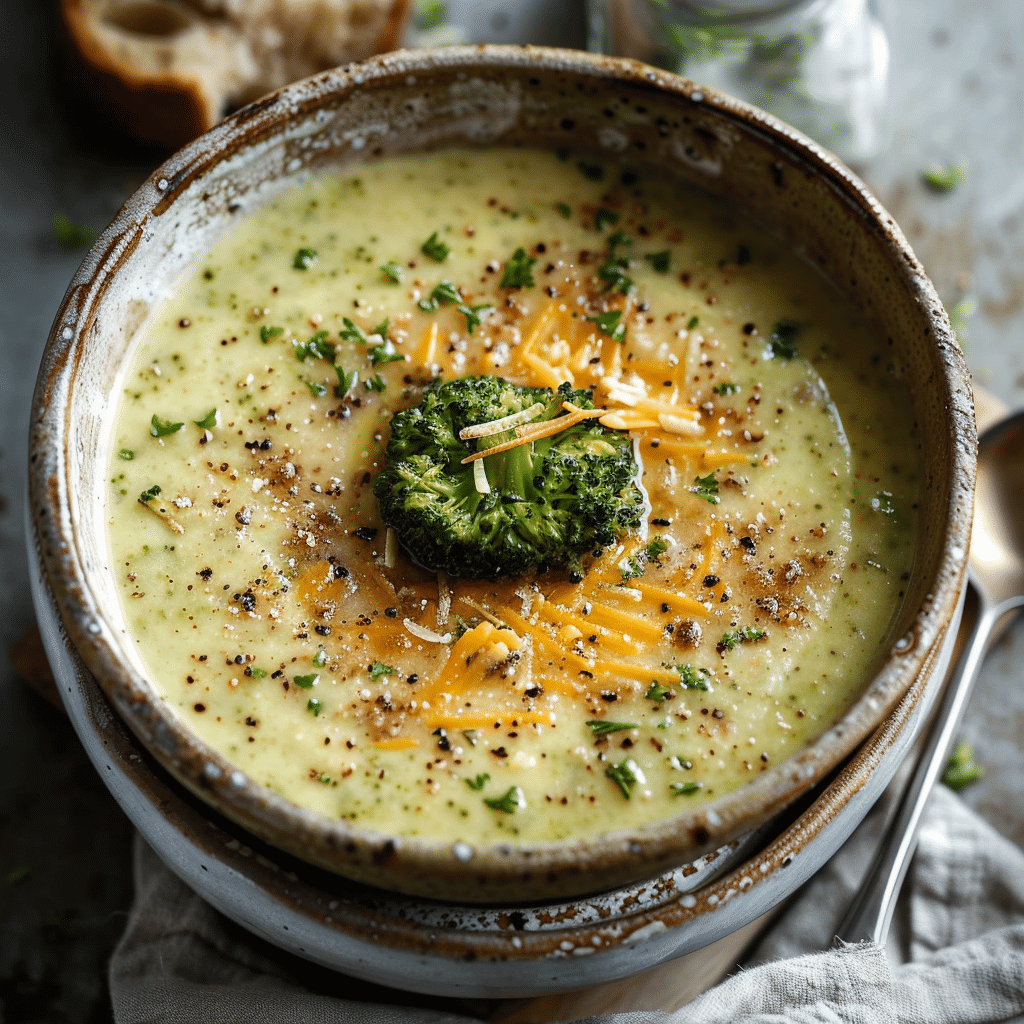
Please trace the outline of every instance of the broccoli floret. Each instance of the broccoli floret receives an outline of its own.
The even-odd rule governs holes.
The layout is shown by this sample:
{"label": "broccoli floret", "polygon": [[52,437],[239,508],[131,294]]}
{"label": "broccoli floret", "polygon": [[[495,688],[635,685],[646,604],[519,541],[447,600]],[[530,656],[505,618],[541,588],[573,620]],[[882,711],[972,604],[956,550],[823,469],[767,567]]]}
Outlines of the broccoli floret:
{"label": "broccoli floret", "polygon": [[460,439],[462,429],[497,420],[542,403],[544,408],[530,422],[539,423],[564,415],[564,400],[584,409],[594,408],[590,392],[563,385],[557,390],[517,386],[497,377],[483,376],[432,382],[419,405],[393,415],[385,466],[373,484],[384,522],[394,528],[404,549],[422,566],[463,578],[492,579],[576,563],[585,552],[597,553],[640,525],[647,511],[645,498],[636,483],[637,469],[628,435],[603,428],[595,418],[581,421],[560,432],[484,458],[490,493],[480,493],[475,485],[473,464],[463,464],[465,457],[516,438],[513,428],[483,438]]}

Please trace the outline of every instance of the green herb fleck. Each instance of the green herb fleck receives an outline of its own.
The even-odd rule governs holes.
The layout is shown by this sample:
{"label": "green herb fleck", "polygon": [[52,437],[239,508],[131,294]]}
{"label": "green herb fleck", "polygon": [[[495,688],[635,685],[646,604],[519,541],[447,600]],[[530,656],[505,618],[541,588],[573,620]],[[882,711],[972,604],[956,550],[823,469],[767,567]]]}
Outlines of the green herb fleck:
{"label": "green herb fleck", "polygon": [[661,535],[655,535],[649,542],[646,548],[647,556],[649,560],[657,562],[662,554],[666,553],[669,545],[667,539]]}
{"label": "green herb fleck", "polygon": [[659,273],[665,273],[669,271],[671,264],[671,253],[668,249],[657,252],[644,254],[643,258],[647,260],[655,271]]}
{"label": "green herb fleck", "polygon": [[317,698],[309,698],[306,709],[316,717],[320,715],[323,705],[322,701]]}
{"label": "green herb fleck", "polygon": [[767,635],[766,631],[753,627],[744,627],[737,630],[724,633],[717,646],[721,649],[732,649],[741,643],[754,642],[764,639]]}
{"label": "green herb fleck", "polygon": [[699,317],[693,314],[687,324],[687,330],[692,330],[696,328],[699,324]]}
{"label": "green herb fleck", "polygon": [[275,338],[279,336],[284,332],[284,328],[279,326],[262,325],[259,330],[261,340],[265,345]]}
{"label": "green herb fleck", "polygon": [[304,381],[310,393],[313,397],[322,397],[328,394],[328,390],[327,386],[319,382],[303,378]]}
{"label": "green herb fleck", "polygon": [[518,787],[512,786],[502,796],[495,798],[484,798],[484,803],[489,807],[495,810],[510,814],[514,813],[520,804],[520,791]]}
{"label": "green herb fleck", "polygon": [[971,746],[965,742],[961,742],[955,747],[943,772],[940,780],[947,786],[958,792],[981,778],[984,774],[984,768],[976,763]]}
{"label": "green herb fleck", "polygon": [[344,341],[361,344],[367,344],[367,337],[364,331],[360,327],[347,317],[343,317],[343,327],[338,336]]}
{"label": "green herb fleck", "polygon": [[205,429],[209,429],[215,427],[217,424],[217,409],[213,407],[205,416],[200,419],[193,421],[196,426]]}
{"label": "green herb fleck", "polygon": [[799,325],[791,321],[779,321],[774,326],[768,342],[767,351],[768,358],[779,358],[790,360],[798,354],[796,343],[796,337],[799,331]]}
{"label": "green herb fleck", "polygon": [[669,758],[669,762],[671,767],[676,770],[691,770],[693,766],[693,762],[686,758],[681,757],[677,755],[671,755]]}
{"label": "green herb fleck", "polygon": [[482,790],[485,785],[490,779],[490,775],[487,773],[481,773],[476,775],[474,779],[467,779],[465,780],[470,789],[477,791]]}
{"label": "green herb fleck", "polygon": [[602,736],[619,731],[629,730],[639,728],[639,726],[633,723],[629,723],[613,722],[605,720],[589,720],[585,723],[592,731],[593,735],[598,736]]}
{"label": "green herb fleck", "polygon": [[373,378],[369,378],[363,381],[364,389],[368,391],[383,392],[386,388],[386,383],[378,372]]}
{"label": "green herb fleck", "polygon": [[681,783],[674,783],[670,784],[670,789],[674,795],[691,795],[697,792],[703,788],[703,782],[683,782]]}
{"label": "green herb fleck", "polygon": [[420,300],[418,304],[421,309],[427,312],[435,312],[441,305],[459,302],[461,297],[458,287],[451,282],[443,279],[435,287],[427,298]]}
{"label": "green herb fleck", "polygon": [[319,782],[325,785],[329,785],[332,781],[332,780],[329,774],[323,772],[319,774],[318,779]]}
{"label": "green herb fleck", "polygon": [[310,689],[315,685],[319,678],[319,673],[309,673],[311,674],[297,675],[293,676],[293,681],[295,685],[303,689]]}
{"label": "green herb fleck", "polygon": [[443,0],[417,0],[415,7],[415,18],[416,26],[423,31],[439,27],[445,21],[445,8]]}
{"label": "green herb fleck", "polygon": [[561,202],[556,205],[555,209],[564,219],[568,219],[571,217],[572,213],[571,207],[567,203]]}
{"label": "green herb fleck", "polygon": [[98,236],[99,232],[90,226],[74,222],[70,217],[63,213],[59,212],[53,215],[53,227],[55,236],[60,247],[66,251],[72,251],[84,248],[92,244]]}
{"label": "green herb fleck", "polygon": [[266,677],[268,671],[257,667],[251,667],[249,670],[250,677],[260,679]]}
{"label": "green herb fleck", "polygon": [[161,489],[160,485],[155,484],[142,492],[141,493],[138,500],[142,503],[147,504],[154,499],[161,493]]}
{"label": "green herb fleck", "polygon": [[404,354],[398,351],[393,343],[390,339],[386,339],[382,343],[370,347],[368,354],[373,365],[397,361],[401,361],[405,359]]}
{"label": "green herb fleck", "polygon": [[449,256],[451,251],[448,245],[443,242],[439,237],[437,231],[434,231],[430,237],[425,241],[421,247],[421,251],[427,256],[437,262],[443,262]]}
{"label": "green herb fleck", "polygon": [[534,286],[534,280],[532,274],[532,267],[536,261],[536,257],[528,256],[524,249],[521,247],[516,249],[511,258],[507,261],[500,285],[502,287],[517,288]]}
{"label": "green herb fleck", "polygon": [[340,365],[335,365],[335,369],[338,379],[338,383],[334,389],[335,397],[344,398],[355,385],[358,380],[358,371],[354,370],[350,372],[346,372]]}
{"label": "green herb fleck", "polygon": [[318,259],[318,251],[309,247],[302,247],[297,250],[294,256],[292,265],[294,269],[305,271],[309,269]]}
{"label": "green herb fleck", "polygon": [[695,477],[694,484],[690,489],[690,491],[712,504],[718,504],[720,499],[719,494],[719,483],[712,471],[703,477],[699,476]]}
{"label": "green herb fleck", "polygon": [[713,387],[713,392],[723,397],[734,394],[739,392],[740,388],[739,383],[731,382],[723,382]]}
{"label": "green herb fleck", "polygon": [[878,494],[871,498],[870,504],[873,511],[879,511],[885,514],[892,514],[895,510],[893,502],[893,494],[886,490],[880,490]]}
{"label": "green herb fleck", "polygon": [[924,168],[921,173],[922,180],[930,189],[936,192],[948,192],[960,186],[966,178],[966,165],[961,163],[933,163]]}
{"label": "green herb fleck", "polygon": [[335,357],[335,345],[328,340],[329,334],[328,330],[321,329],[316,332],[305,342],[293,342],[296,356],[300,361],[304,361],[308,358],[318,359],[326,361],[333,362]]}
{"label": "green herb fleck", "polygon": [[616,224],[620,218],[617,212],[604,208],[599,208],[596,213],[595,218],[595,226],[598,231],[603,231],[606,227]]}
{"label": "green herb fleck", "polygon": [[396,283],[401,283],[404,277],[404,272],[402,267],[394,261],[389,261],[380,267],[380,271],[387,277]]}
{"label": "green herb fleck", "polygon": [[605,771],[606,776],[614,782],[628,800],[631,795],[631,788],[638,780],[634,770],[636,766],[632,759],[608,766]]}
{"label": "green herb fleck", "polygon": [[127,448],[123,448],[119,450],[118,454],[121,459],[127,461],[133,461],[135,454],[133,450]]}
{"label": "green herb fleck", "polygon": [[584,161],[580,161],[577,165],[579,169],[587,179],[594,181],[599,181],[603,179],[605,171],[603,166],[599,164]]}
{"label": "green herb fleck", "polygon": [[456,309],[466,318],[468,334],[472,334],[473,328],[480,325],[482,321],[480,313],[486,310],[493,311],[494,307],[488,303],[484,303],[473,306],[469,306],[460,304]]}
{"label": "green herb fleck", "polygon": [[624,342],[626,334],[626,325],[620,322],[621,310],[611,310],[594,316],[589,316],[585,319],[594,323],[600,331],[608,335],[615,341]]}
{"label": "green herb fleck", "polygon": [[322,646],[319,646],[317,652],[311,659],[313,664],[319,668],[324,667],[327,661],[326,649]]}
{"label": "green herb fleck", "polygon": [[162,420],[158,415],[154,414],[151,420],[150,431],[151,436],[159,438],[171,435],[184,428],[184,422],[171,422],[167,420]]}
{"label": "green herb fleck", "polygon": [[688,664],[664,663],[663,668],[678,672],[680,685],[687,689],[693,689],[707,692],[710,688],[706,679],[707,673],[703,669],[698,671]]}
{"label": "green herb fleck", "polygon": [[608,245],[613,252],[619,246],[632,244],[633,240],[631,236],[619,229],[608,237]]}
{"label": "green herb fleck", "polygon": [[645,694],[645,699],[657,702],[661,702],[673,696],[672,691],[654,680]]}
{"label": "green herb fleck", "polygon": [[369,670],[372,679],[377,679],[383,676],[388,676],[395,673],[395,668],[379,661],[375,661],[370,665]]}
{"label": "green herb fleck", "polygon": [[598,269],[598,276],[604,287],[605,291],[627,294],[633,285],[633,280],[628,276],[629,260],[623,257],[610,256]]}

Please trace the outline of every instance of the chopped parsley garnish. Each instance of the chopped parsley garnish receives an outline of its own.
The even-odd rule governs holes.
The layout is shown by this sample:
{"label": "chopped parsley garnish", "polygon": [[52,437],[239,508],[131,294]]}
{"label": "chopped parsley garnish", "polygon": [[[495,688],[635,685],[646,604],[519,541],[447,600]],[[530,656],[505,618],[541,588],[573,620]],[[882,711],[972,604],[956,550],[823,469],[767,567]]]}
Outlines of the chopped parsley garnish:
{"label": "chopped parsley garnish", "polygon": [[284,332],[284,328],[278,326],[262,325],[259,330],[261,340],[265,345],[275,338],[279,336]]}
{"label": "chopped parsley garnish", "polygon": [[383,676],[391,675],[395,673],[395,668],[379,661],[374,661],[369,668],[370,675],[372,679],[377,679]]}
{"label": "chopped parsley garnish", "polygon": [[603,333],[608,335],[615,341],[624,343],[626,332],[626,325],[620,322],[621,310],[611,310],[594,316],[589,316],[584,319],[594,323]]}
{"label": "chopped parsley garnish", "polygon": [[800,327],[792,321],[778,321],[773,328],[767,346],[767,354],[769,358],[780,358],[788,360],[797,356],[798,352],[795,340]]}
{"label": "chopped parsley garnish", "polygon": [[891,514],[895,511],[895,507],[893,503],[893,493],[886,490],[880,490],[877,495],[871,498],[870,505],[873,511],[879,511],[887,514]]}
{"label": "chopped parsley garnish", "polygon": [[699,476],[695,477],[694,484],[690,489],[690,491],[712,504],[718,504],[720,499],[719,496],[719,482],[712,472],[703,477]]}
{"label": "chopped parsley garnish", "polygon": [[358,380],[358,371],[354,370],[347,373],[341,365],[335,365],[335,369],[338,379],[338,383],[334,389],[335,397],[344,398],[355,385]]}
{"label": "chopped parsley garnish", "polygon": [[387,277],[396,283],[401,283],[404,277],[404,272],[402,267],[394,261],[389,261],[380,267],[380,271]]}
{"label": "chopped parsley garnish", "polygon": [[373,378],[369,378],[363,381],[364,388],[368,391],[383,392],[386,388],[386,383],[378,372]]}
{"label": "chopped parsley garnish", "polygon": [[319,678],[319,673],[312,673],[308,674],[298,675],[293,676],[293,681],[296,686],[303,689],[310,689],[315,685]]}
{"label": "chopped parsley garnish", "polygon": [[310,247],[302,247],[297,250],[293,259],[293,268],[299,270],[307,270],[318,260],[318,251]]}
{"label": "chopped parsley garnish", "polygon": [[579,169],[587,179],[594,181],[599,181],[603,179],[605,171],[603,165],[584,161],[579,161],[577,165]]}
{"label": "chopped parsley garnish", "polygon": [[644,254],[643,258],[649,262],[654,270],[659,273],[665,273],[669,271],[671,264],[671,253],[668,249],[657,252]]}
{"label": "chopped parsley garnish", "polygon": [[318,667],[324,667],[327,661],[327,657],[326,652],[323,646],[319,646],[315,655],[311,659],[314,665]]}
{"label": "chopped parsley garnish", "polygon": [[327,386],[322,383],[304,378],[302,378],[310,393],[314,397],[324,397],[328,392]]}
{"label": "chopped parsley garnish", "polygon": [[961,742],[954,748],[941,777],[942,783],[958,792],[979,779],[984,775],[984,768],[975,762],[971,746],[965,742]]}
{"label": "chopped parsley garnish", "polygon": [[674,783],[670,784],[670,789],[674,795],[691,795],[697,792],[703,788],[703,782],[683,782],[681,783]]}
{"label": "chopped parsley garnish", "polygon": [[617,212],[604,208],[599,208],[596,213],[595,220],[595,226],[598,231],[603,231],[606,227],[616,224],[620,218]]}
{"label": "chopped parsley garnish", "polygon": [[368,354],[373,365],[404,360],[405,358],[404,354],[398,351],[392,341],[385,339],[382,343],[370,347]]}
{"label": "chopped parsley garnish", "polygon": [[512,786],[501,797],[491,798],[484,798],[484,803],[489,807],[495,810],[510,814],[514,813],[520,804],[520,792],[518,787]]}
{"label": "chopped parsley garnish", "polygon": [[623,294],[627,294],[633,285],[633,280],[628,276],[629,261],[624,257],[610,256],[598,269],[598,276],[604,287],[605,291],[616,292]]}
{"label": "chopped parsley garnish", "polygon": [[293,342],[296,356],[300,361],[304,361],[308,358],[318,359],[333,362],[335,355],[335,345],[328,340],[329,331],[322,329],[317,331],[305,342]]}
{"label": "chopped parsley garnish", "polygon": [[445,9],[443,0],[417,0],[415,7],[415,20],[417,28],[424,30],[436,28],[443,24],[445,17]]}
{"label": "chopped parsley garnish", "polygon": [[488,303],[484,303],[473,306],[469,306],[460,304],[456,309],[466,318],[467,324],[467,330],[470,335],[474,327],[478,326],[483,322],[480,313],[486,310],[493,311],[494,307]]}
{"label": "chopped parsley garnish", "polygon": [[556,205],[555,209],[564,219],[568,219],[571,217],[572,213],[571,207],[567,203],[561,202]]}
{"label": "chopped parsley garnish", "polygon": [[158,415],[154,414],[151,420],[150,431],[151,436],[159,438],[171,435],[184,428],[184,422],[171,422],[167,420],[162,420]]}
{"label": "chopped parsley garnish", "polygon": [[529,256],[521,246],[516,250],[506,264],[502,279],[500,283],[500,287],[529,287],[534,285],[534,280],[532,274],[532,268],[537,258]]}
{"label": "chopped parsley garnish", "polygon": [[657,562],[660,557],[668,549],[668,542],[660,535],[655,535],[643,550],[630,558],[621,567],[623,582],[642,576],[649,561]]}
{"label": "chopped parsley garnish", "polygon": [[752,252],[746,244],[741,243],[738,247],[735,261],[738,266],[743,266],[749,264],[752,259]]}
{"label": "chopped parsley garnish", "polygon": [[465,780],[470,789],[477,791],[482,790],[485,785],[490,779],[490,775],[487,773],[481,773],[476,775],[474,779],[467,779]]}
{"label": "chopped parsley garnish", "polygon": [[193,421],[195,425],[201,428],[208,429],[217,426],[217,409],[213,408],[202,418]]}
{"label": "chopped parsley garnish", "polygon": [[360,327],[347,317],[343,317],[343,327],[338,336],[344,341],[362,344],[367,344],[367,337],[364,331]]}
{"label": "chopped parsley garnish", "polygon": [[313,717],[318,717],[323,707],[322,701],[317,698],[310,698],[307,703],[307,710],[315,716]]}
{"label": "chopped parsley garnish", "polygon": [[639,781],[634,771],[635,764],[631,759],[609,766],[605,771],[606,776],[614,782],[628,800],[631,795],[631,787]]}
{"label": "chopped parsley garnish", "polygon": [[699,317],[693,314],[687,324],[687,330],[692,330],[696,328],[699,324]]}
{"label": "chopped parsley garnish", "polygon": [[589,720],[585,723],[592,731],[593,735],[598,736],[603,736],[615,732],[639,728],[639,726],[633,723],[629,723],[613,722],[605,720]]}
{"label": "chopped parsley garnish", "polygon": [[133,461],[135,454],[133,450],[127,448],[123,448],[119,450],[118,454],[121,459],[127,461]]}
{"label": "chopped parsley garnish", "polygon": [[688,664],[664,663],[663,668],[678,672],[680,685],[686,689],[693,689],[707,692],[710,688],[706,678],[708,674],[705,669],[697,670]]}
{"label": "chopped parsley garnish", "polygon": [[422,244],[421,249],[424,254],[437,262],[443,262],[449,256],[451,251],[449,246],[440,239],[437,231],[434,231],[428,239]]}
{"label": "chopped parsley garnish", "polygon": [[449,281],[443,280],[436,285],[427,298],[420,300],[418,304],[421,309],[427,312],[435,312],[441,305],[459,302],[461,296],[458,287]]}
{"label": "chopped parsley garnish", "polygon": [[686,758],[675,755],[671,755],[669,758],[669,762],[671,767],[676,770],[690,770],[693,766],[693,762]]}
{"label": "chopped parsley garnish", "polygon": [[657,562],[661,555],[667,551],[669,545],[667,540],[661,535],[655,535],[649,542],[646,549],[648,559]]}
{"label": "chopped parsley garnish", "polygon": [[621,245],[631,245],[634,239],[622,230],[618,230],[608,237],[608,245],[613,250]]}
{"label": "chopped parsley garnish", "polygon": [[249,676],[253,678],[265,678],[267,674],[266,670],[256,667],[251,667],[248,671]]}
{"label": "chopped parsley garnish", "polygon": [[145,504],[153,500],[161,493],[161,489],[160,485],[155,484],[142,492],[141,493],[138,500]]}
{"label": "chopped parsley garnish", "polygon": [[732,649],[741,643],[754,642],[764,639],[767,635],[767,631],[753,627],[744,627],[737,630],[724,633],[718,645],[719,648]]}
{"label": "chopped parsley garnish", "polygon": [[673,696],[672,691],[663,686],[655,680],[645,694],[645,699],[657,702],[661,702]]}
{"label": "chopped parsley garnish", "polygon": [[723,397],[734,394],[739,392],[740,388],[739,384],[730,381],[728,382],[723,382],[713,387],[713,392]]}
{"label": "chopped parsley garnish", "polygon": [[54,214],[53,219],[54,234],[60,247],[66,251],[72,251],[89,246],[98,236],[99,232],[90,226],[74,222],[70,217],[63,213],[59,212]]}
{"label": "chopped parsley garnish", "polygon": [[962,184],[966,176],[966,166],[962,163],[949,163],[945,164],[933,163],[924,168],[921,173],[922,180],[932,190],[938,192],[948,192]]}

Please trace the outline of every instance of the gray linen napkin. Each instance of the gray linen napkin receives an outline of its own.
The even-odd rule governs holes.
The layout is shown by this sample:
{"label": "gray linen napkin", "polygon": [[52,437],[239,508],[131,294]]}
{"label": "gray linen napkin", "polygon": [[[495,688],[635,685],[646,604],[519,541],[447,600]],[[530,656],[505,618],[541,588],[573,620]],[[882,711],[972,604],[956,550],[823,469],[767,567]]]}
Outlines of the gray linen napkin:
{"label": "gray linen napkin", "polygon": [[[892,938],[885,949],[869,944],[832,947],[835,926],[869,856],[879,828],[878,816],[869,817],[835,858],[808,884],[757,947],[743,969],[675,1012],[638,1011],[591,1018],[592,1024],[880,1024],[967,1024],[1024,1019],[1024,854],[941,786],[931,800],[921,833],[919,849],[900,900]],[[278,1024],[468,1024],[486,1014],[486,1006],[410,996],[335,975],[282,954],[229,922],[190,892],[140,840],[135,857],[136,902],[109,971],[116,1024],[221,1024],[267,1022]]]}

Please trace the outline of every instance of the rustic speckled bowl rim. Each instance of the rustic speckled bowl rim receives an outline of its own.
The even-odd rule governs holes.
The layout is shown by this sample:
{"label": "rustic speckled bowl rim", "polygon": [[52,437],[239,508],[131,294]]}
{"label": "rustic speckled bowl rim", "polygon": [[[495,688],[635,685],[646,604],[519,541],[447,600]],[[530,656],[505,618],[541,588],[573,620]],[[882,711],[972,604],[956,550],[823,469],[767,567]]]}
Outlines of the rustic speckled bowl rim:
{"label": "rustic speckled bowl rim", "polygon": [[[69,638],[122,717],[171,773],[222,812],[272,842],[324,866],[416,892],[427,877],[457,887],[482,881],[506,887],[541,872],[567,895],[650,875],[651,865],[686,861],[761,823],[832,770],[881,723],[933,656],[933,649],[953,623],[963,582],[972,510],[976,441],[969,376],[940,301],[897,225],[858,178],[829,153],[770,115],[700,85],[631,61],[535,47],[477,46],[391,54],[300,82],[246,108],[168,160],[129,200],[95,245],[70,285],[45,349],[34,399],[30,446],[30,509],[40,560]],[[892,643],[882,667],[848,715],[804,751],[706,807],[642,829],[563,843],[485,844],[467,850],[466,844],[394,837],[333,821],[299,808],[249,779],[166,710],[147,680],[127,660],[90,578],[95,569],[82,559],[81,524],[70,513],[73,463],[91,454],[71,449],[67,401],[89,344],[93,318],[107,288],[130,253],[207,170],[266,137],[363,91],[434,76],[523,76],[532,71],[556,72],[576,81],[642,88],[719,117],[775,147],[781,156],[837,198],[901,267],[934,340],[937,387],[948,414],[948,435],[935,442],[947,445],[951,484],[943,522],[927,524],[938,553],[928,593],[901,636]]]}

